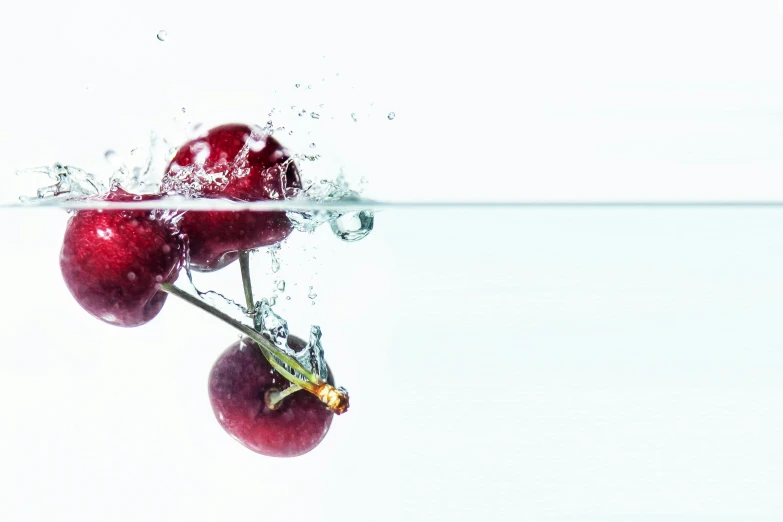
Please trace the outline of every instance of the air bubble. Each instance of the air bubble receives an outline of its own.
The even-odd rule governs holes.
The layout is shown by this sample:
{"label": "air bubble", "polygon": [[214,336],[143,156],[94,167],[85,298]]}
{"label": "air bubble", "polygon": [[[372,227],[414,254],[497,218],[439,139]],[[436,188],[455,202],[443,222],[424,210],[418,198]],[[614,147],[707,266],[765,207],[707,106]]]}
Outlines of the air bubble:
{"label": "air bubble", "polygon": [[310,146],[310,148],[315,148],[316,146],[316,144],[315,143],[311,143]]}
{"label": "air bubble", "polygon": [[168,34],[166,30],[160,30],[157,34],[157,39],[162,42],[166,40],[168,36]]}
{"label": "air bubble", "polygon": [[298,83],[296,84],[295,85],[296,88],[300,88],[301,85]]}
{"label": "air bubble", "polygon": [[387,116],[388,120],[394,120],[396,116],[396,113],[394,112],[389,112]]}
{"label": "air bubble", "polygon": [[344,214],[330,221],[331,228],[334,234],[343,241],[350,242],[359,241],[365,237],[372,231],[374,224],[374,214],[370,211],[361,211]]}

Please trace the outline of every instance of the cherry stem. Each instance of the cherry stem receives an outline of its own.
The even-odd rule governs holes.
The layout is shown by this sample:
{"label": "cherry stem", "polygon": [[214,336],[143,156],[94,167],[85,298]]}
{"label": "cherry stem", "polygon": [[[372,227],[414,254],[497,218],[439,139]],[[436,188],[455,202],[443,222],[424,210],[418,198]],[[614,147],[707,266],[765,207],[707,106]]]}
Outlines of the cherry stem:
{"label": "cherry stem", "polygon": [[265,393],[264,399],[267,407],[272,410],[278,409],[283,400],[290,395],[302,389],[301,387],[295,384],[291,384],[289,387],[282,391],[272,388]]}
{"label": "cherry stem", "polygon": [[327,383],[320,377],[302,366],[298,361],[286,354],[260,333],[207,303],[201,299],[169,283],[160,284],[160,289],[185,301],[195,306],[226,323],[256,342],[265,357],[274,368],[293,384],[297,385],[315,395],[333,412],[340,414],[348,409],[349,397],[344,390],[337,389]]}
{"label": "cherry stem", "polygon": [[250,275],[250,268],[249,264],[250,256],[250,251],[246,250],[241,250],[239,253],[239,260],[242,278],[244,293],[249,315],[253,313],[255,309],[255,303],[253,295],[252,286]]}

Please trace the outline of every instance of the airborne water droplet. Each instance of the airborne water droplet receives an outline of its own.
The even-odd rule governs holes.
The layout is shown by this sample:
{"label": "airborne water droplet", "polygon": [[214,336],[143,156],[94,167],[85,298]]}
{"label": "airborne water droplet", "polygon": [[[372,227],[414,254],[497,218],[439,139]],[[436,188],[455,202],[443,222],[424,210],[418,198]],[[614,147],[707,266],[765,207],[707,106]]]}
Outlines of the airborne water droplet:
{"label": "airborne water droplet", "polygon": [[166,40],[168,35],[166,30],[160,30],[157,34],[157,39],[162,42]]}
{"label": "airborne water droplet", "polygon": [[370,211],[360,211],[358,212],[353,212],[341,215],[331,221],[330,224],[333,232],[336,236],[344,241],[351,242],[358,241],[364,238],[372,231],[374,224],[374,214]]}
{"label": "airborne water droplet", "polygon": [[394,120],[396,116],[396,113],[394,112],[389,112],[387,116],[388,120]]}

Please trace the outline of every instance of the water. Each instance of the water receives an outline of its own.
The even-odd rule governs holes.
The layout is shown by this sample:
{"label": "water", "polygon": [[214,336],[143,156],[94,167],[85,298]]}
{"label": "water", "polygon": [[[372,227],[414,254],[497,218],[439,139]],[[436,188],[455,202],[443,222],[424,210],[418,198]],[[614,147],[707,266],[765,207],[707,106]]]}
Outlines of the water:
{"label": "water", "polygon": [[[374,231],[360,242],[345,243],[325,224],[311,233],[295,232],[275,255],[279,268],[263,250],[252,261],[256,298],[271,299],[291,332],[307,340],[312,324],[321,326],[321,344],[338,383],[351,391],[351,410],[335,419],[329,434],[316,450],[294,461],[259,457],[236,444],[216,423],[206,395],[206,376],[217,355],[236,339],[237,331],[173,298],[151,324],[124,330],[95,321],[72,300],[59,275],[58,256],[66,215],[61,209],[0,209],[6,227],[0,261],[7,305],[0,321],[5,349],[0,380],[5,429],[0,430],[0,481],[5,484],[5,508],[35,515],[50,509],[69,515],[122,511],[130,519],[144,519],[153,504],[163,519],[211,519],[254,512],[265,518],[287,517],[293,504],[317,507],[344,520],[614,520],[640,513],[661,519],[674,512],[686,520],[710,513],[781,513],[783,409],[783,332],[778,325],[783,302],[783,207],[625,207],[456,206],[386,207],[376,213]],[[237,263],[215,274],[194,274],[197,286],[219,288],[239,303],[243,298]],[[316,481],[302,501],[301,485]],[[131,490],[137,502],[125,502]]]}

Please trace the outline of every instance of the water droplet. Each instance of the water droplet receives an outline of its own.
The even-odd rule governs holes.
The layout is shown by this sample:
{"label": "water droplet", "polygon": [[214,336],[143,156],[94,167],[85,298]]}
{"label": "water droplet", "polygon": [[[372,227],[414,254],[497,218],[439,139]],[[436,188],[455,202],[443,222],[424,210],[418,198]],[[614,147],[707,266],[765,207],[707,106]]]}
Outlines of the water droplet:
{"label": "water droplet", "polygon": [[387,116],[388,120],[394,120],[396,116],[396,113],[394,112],[389,112]]}
{"label": "water droplet", "polygon": [[286,300],[291,300],[291,296],[286,296]]}
{"label": "water droplet", "polygon": [[182,107],[181,109],[182,113],[186,113],[186,107]]}
{"label": "water droplet", "polygon": [[310,115],[312,119],[320,119],[320,114],[313,112],[312,111]]}
{"label": "water droplet", "polygon": [[104,152],[104,157],[110,164],[115,162],[119,160],[119,157],[116,151],[112,150],[108,150]]}
{"label": "water droplet", "polygon": [[276,288],[280,291],[282,292],[285,291],[286,285],[284,280],[279,280],[278,282],[277,280]]}
{"label": "water droplet", "polygon": [[339,238],[348,242],[352,242],[360,240],[367,236],[372,231],[374,224],[374,214],[370,211],[360,211],[358,212],[352,212],[344,214],[330,221],[330,223],[333,233]]}
{"label": "water droplet", "polygon": [[310,146],[310,148],[315,148],[316,146],[316,144],[315,143],[311,143]]}
{"label": "water droplet", "polygon": [[322,102],[320,105],[319,103],[319,108],[324,108],[324,104]]}
{"label": "water droplet", "polygon": [[351,117],[354,122],[357,122],[358,120],[356,113],[351,113]]}
{"label": "water droplet", "polygon": [[289,135],[293,135],[294,131],[292,130],[291,129],[288,133]]}
{"label": "water droplet", "polygon": [[157,39],[162,42],[166,40],[168,36],[168,34],[166,30],[160,30],[157,34]]}
{"label": "water droplet", "polygon": [[308,90],[312,88],[312,85],[308,85],[307,88]]}
{"label": "water droplet", "polygon": [[296,84],[295,85],[296,88],[300,88],[301,85],[298,83]]}

